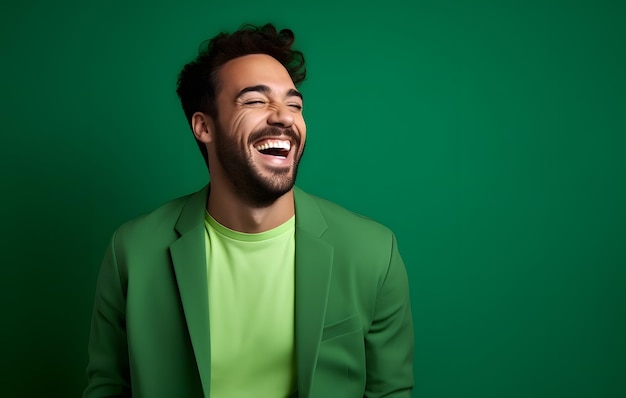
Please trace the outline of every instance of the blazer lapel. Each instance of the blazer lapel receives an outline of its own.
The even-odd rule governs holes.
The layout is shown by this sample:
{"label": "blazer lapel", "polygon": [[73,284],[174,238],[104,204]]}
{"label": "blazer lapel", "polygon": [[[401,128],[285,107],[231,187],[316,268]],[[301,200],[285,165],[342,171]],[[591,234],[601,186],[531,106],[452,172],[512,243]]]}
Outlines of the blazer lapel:
{"label": "blazer lapel", "polygon": [[181,237],[169,246],[184,313],[193,349],[205,396],[209,394],[211,377],[210,370],[211,357],[210,352],[210,336],[207,276],[206,263],[204,214],[208,193],[208,185],[200,191],[192,195],[182,211],[175,227]]}
{"label": "blazer lapel", "polygon": [[318,207],[312,198],[296,188],[294,191],[296,211],[296,226],[295,239],[296,243],[295,266],[295,342],[298,379],[298,396],[304,398],[310,395],[313,375],[317,359],[318,350],[323,330],[330,278],[332,267],[333,247],[320,239],[327,227],[325,220]]}

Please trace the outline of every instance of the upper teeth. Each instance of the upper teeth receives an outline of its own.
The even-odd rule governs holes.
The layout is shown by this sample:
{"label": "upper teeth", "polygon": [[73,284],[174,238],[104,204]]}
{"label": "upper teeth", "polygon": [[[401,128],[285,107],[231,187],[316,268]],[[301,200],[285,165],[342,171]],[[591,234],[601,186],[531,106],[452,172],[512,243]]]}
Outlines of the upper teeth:
{"label": "upper teeth", "polygon": [[290,141],[276,140],[270,140],[260,145],[255,146],[255,149],[259,151],[270,149],[281,149],[290,150]]}

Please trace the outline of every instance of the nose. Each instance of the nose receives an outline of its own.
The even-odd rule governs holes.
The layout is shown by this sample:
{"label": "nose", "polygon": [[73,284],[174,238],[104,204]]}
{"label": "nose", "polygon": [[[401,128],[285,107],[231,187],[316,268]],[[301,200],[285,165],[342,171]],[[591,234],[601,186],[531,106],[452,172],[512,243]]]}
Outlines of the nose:
{"label": "nose", "polygon": [[280,104],[271,110],[270,114],[268,117],[267,121],[269,125],[287,128],[291,127],[294,121],[294,117],[290,109],[286,105]]}

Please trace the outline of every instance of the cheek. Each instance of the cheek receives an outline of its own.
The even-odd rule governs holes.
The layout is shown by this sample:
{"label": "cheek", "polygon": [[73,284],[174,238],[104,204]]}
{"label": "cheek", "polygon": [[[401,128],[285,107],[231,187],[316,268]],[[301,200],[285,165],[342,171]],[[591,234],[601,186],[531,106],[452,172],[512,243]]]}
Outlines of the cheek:
{"label": "cheek", "polygon": [[250,110],[245,110],[235,115],[231,118],[231,122],[229,126],[229,132],[234,135],[245,141],[250,134],[252,132],[264,126],[263,122],[265,121],[264,115],[261,115]]}

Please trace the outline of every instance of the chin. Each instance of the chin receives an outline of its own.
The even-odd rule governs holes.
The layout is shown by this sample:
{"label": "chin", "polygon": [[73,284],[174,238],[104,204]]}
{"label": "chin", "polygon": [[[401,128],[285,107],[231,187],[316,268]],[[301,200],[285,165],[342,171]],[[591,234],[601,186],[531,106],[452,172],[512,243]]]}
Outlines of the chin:
{"label": "chin", "polygon": [[247,203],[255,207],[265,207],[269,206],[292,190],[295,184],[295,176],[291,173],[288,175],[274,176],[270,177],[264,176],[258,176],[248,183],[246,187],[241,187],[238,191],[242,199]]}

